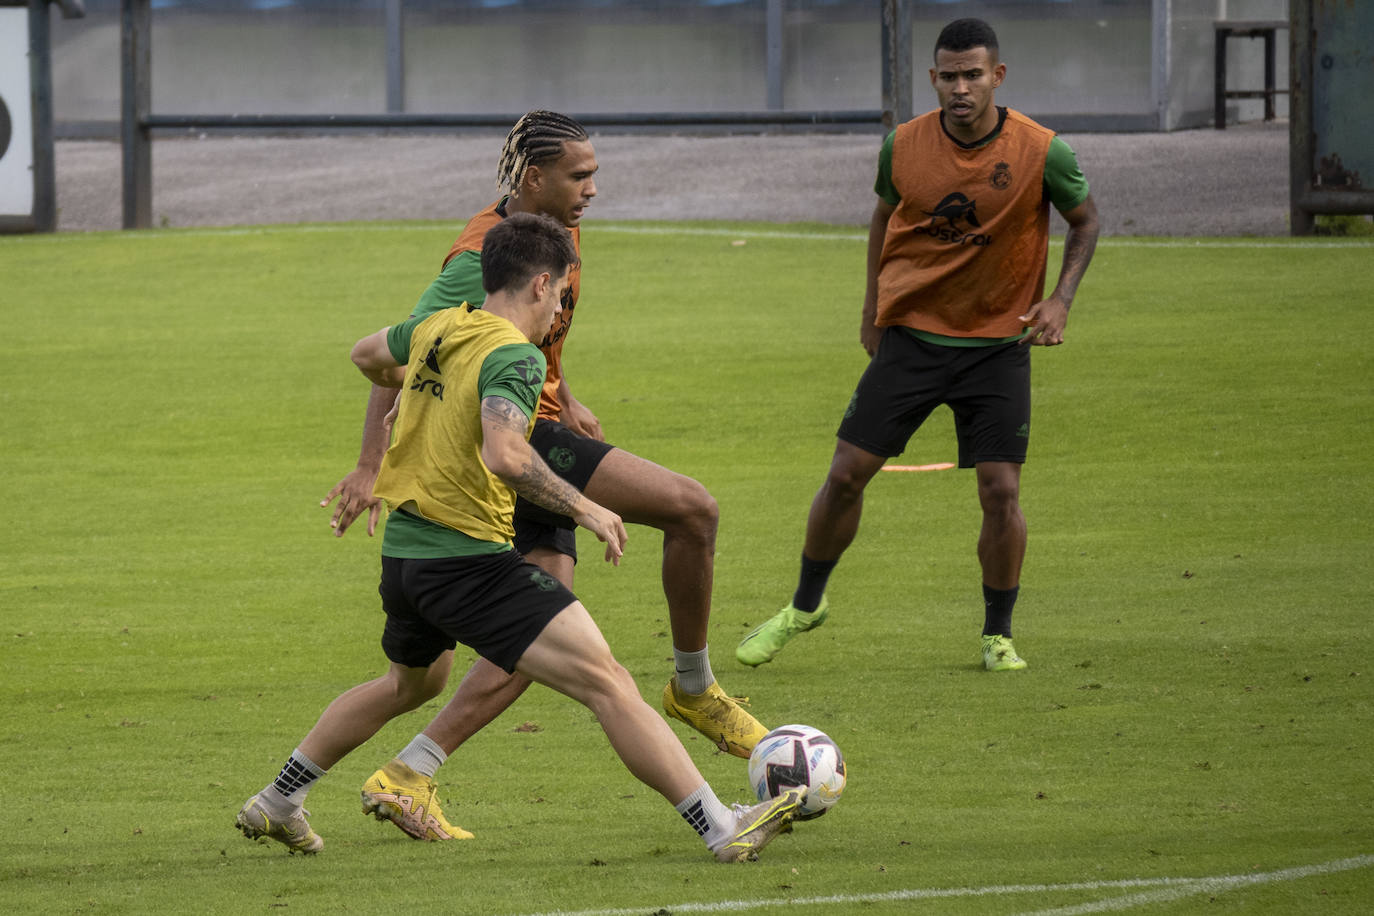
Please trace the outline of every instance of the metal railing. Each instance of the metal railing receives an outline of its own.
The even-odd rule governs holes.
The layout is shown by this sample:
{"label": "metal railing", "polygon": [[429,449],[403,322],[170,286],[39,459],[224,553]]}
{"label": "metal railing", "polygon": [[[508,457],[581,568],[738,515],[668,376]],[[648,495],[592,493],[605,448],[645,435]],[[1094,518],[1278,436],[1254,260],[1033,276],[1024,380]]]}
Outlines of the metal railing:
{"label": "metal railing", "polygon": [[[152,131],[159,130],[227,129],[240,130],[430,129],[509,128],[524,112],[489,114],[427,114],[402,112],[404,95],[401,30],[404,0],[386,0],[387,84],[385,114],[192,114],[151,112],[151,0],[120,0],[121,62],[122,225],[126,228],[148,228],[152,223]],[[756,111],[612,113],[569,113],[587,127],[661,128],[684,127],[723,127],[736,129],[838,125],[894,126],[911,118],[913,111],[911,39],[912,17],[909,0],[881,0],[882,108],[854,110],[782,110],[783,19],[785,0],[766,0],[765,31],[768,110]]]}

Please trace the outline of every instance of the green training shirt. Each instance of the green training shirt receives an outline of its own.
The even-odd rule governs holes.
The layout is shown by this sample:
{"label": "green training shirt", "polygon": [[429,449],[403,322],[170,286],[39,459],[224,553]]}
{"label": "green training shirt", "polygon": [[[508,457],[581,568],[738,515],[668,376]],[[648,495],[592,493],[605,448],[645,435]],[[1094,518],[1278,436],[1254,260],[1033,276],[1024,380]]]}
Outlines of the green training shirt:
{"label": "green training shirt", "polygon": [[465,302],[479,308],[484,304],[486,294],[482,284],[480,251],[465,250],[453,257],[421,296],[411,313],[412,317],[423,317],[444,308],[457,307]]}

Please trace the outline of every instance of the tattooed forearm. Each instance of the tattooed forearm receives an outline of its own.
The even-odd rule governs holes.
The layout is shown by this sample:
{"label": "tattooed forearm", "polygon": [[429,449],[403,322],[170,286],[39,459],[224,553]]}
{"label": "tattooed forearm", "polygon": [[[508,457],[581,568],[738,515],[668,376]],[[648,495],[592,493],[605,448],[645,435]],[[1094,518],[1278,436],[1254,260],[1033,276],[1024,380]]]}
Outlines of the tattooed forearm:
{"label": "tattooed forearm", "polygon": [[1084,231],[1078,227],[1070,229],[1066,235],[1065,244],[1059,289],[1066,299],[1071,300],[1075,294],[1080,281],[1085,273],[1093,255],[1097,238],[1097,231]]}
{"label": "tattooed forearm", "polygon": [[508,466],[502,469],[492,468],[518,495],[545,508],[565,516],[573,516],[580,502],[581,495],[577,489],[553,473],[544,461],[527,444],[525,436],[529,421],[528,417],[518,405],[506,398],[495,396],[482,399],[481,412],[485,435],[498,436],[513,434],[519,438],[510,440],[518,451],[510,453],[514,467]]}
{"label": "tattooed forearm", "polygon": [[1066,303],[1071,302],[1092,258],[1099,235],[1099,226],[1095,204],[1089,200],[1082,220],[1070,225],[1065,238],[1061,272],[1055,291]]}
{"label": "tattooed forearm", "polygon": [[558,514],[571,517],[575,514],[581,497],[579,491],[566,481],[554,474],[543,460],[531,450],[527,461],[519,472],[503,478],[517,494],[530,501]]}

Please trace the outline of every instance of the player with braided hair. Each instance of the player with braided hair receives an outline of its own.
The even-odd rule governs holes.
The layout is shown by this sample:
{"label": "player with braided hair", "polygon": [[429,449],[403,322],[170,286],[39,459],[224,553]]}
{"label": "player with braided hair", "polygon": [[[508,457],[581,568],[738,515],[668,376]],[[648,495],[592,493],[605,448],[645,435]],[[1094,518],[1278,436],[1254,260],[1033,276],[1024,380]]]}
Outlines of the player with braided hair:
{"label": "player with braided hair", "polygon": [[[664,711],[705,735],[720,749],[745,759],[767,729],[718,686],[710,666],[707,645],[718,507],[701,483],[605,443],[598,417],[573,396],[563,370],[562,348],[576,310],[580,288],[580,266],[573,265],[554,324],[539,345],[548,365],[530,445],[561,478],[626,521],[659,529],[663,534],[662,581],[670,619],[676,671],[663,691]],[[412,318],[484,299],[480,253],[486,232],[517,212],[552,216],[568,229],[580,253],[580,220],[595,194],[596,155],[586,131],[573,119],[550,111],[531,111],[508,134],[498,165],[498,185],[507,193],[468,221],[436,277],[412,311]],[[451,700],[419,736],[363,786],[363,808],[417,838],[431,840],[470,836],[443,818],[432,777],[450,753],[513,703],[531,682],[479,658],[465,676]],[[396,399],[396,390],[373,386],[358,464],[321,502],[326,506],[338,496],[331,523],[337,536],[365,512],[371,536],[381,509],[372,489],[389,439],[384,419]],[[577,555],[573,521],[518,498],[514,513],[515,549],[571,589]]]}
{"label": "player with braided hair", "polygon": [[545,110],[534,110],[521,117],[509,133],[502,150],[498,166],[497,185],[514,193],[520,188],[528,167],[560,158],[564,152],[563,144],[567,142],[584,142],[589,140],[588,134],[580,124],[568,116]]}

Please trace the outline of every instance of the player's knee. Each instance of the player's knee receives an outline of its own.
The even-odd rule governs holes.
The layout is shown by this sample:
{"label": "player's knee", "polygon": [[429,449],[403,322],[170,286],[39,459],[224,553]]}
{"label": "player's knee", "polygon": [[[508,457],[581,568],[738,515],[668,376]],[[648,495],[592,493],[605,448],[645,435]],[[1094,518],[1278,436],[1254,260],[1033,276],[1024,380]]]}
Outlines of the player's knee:
{"label": "player's knee", "polygon": [[447,667],[442,672],[432,668],[422,676],[397,676],[394,671],[391,678],[391,685],[394,698],[394,705],[406,711],[412,710],[433,699],[441,693],[445,685],[447,677]]}
{"label": "player's knee", "polygon": [[608,656],[594,668],[589,693],[589,704],[596,708],[613,709],[622,707],[627,702],[638,701],[642,699],[637,686],[627,669],[612,657]]}
{"label": "player's knee", "polygon": [[671,528],[674,535],[687,537],[706,543],[714,543],[719,519],[719,508],[716,500],[702,484],[690,478],[679,476],[674,481],[671,503],[673,509],[672,518],[665,530]]}
{"label": "player's knee", "polygon": [[861,498],[869,478],[859,473],[854,469],[844,465],[836,465],[831,468],[827,477],[823,491],[827,498],[834,502],[851,503]]}
{"label": "player's knee", "polygon": [[1013,514],[1019,510],[1019,483],[1016,479],[1005,476],[979,480],[979,500],[984,512],[988,514],[1002,515]]}

